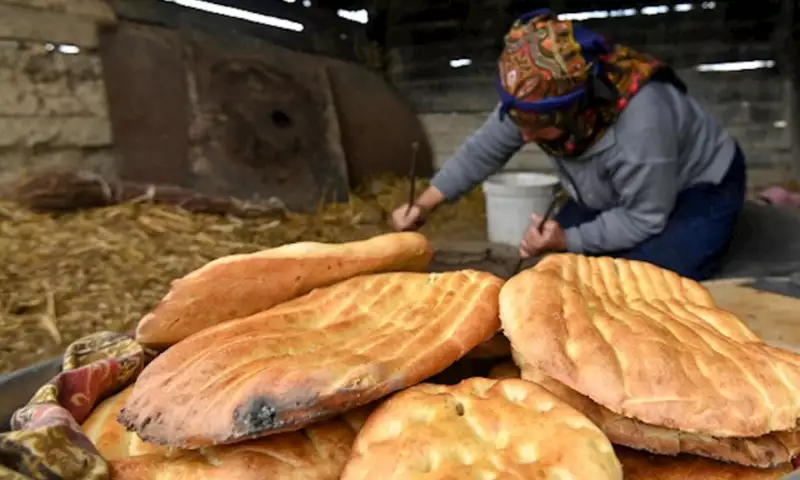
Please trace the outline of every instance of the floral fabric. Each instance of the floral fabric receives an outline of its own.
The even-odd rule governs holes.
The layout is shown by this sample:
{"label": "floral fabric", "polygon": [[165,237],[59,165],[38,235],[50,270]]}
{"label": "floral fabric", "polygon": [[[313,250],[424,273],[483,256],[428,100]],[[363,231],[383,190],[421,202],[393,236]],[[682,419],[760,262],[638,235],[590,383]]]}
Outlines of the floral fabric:
{"label": "floral fabric", "polygon": [[123,389],[134,381],[142,370],[157,353],[136,343],[131,336],[112,332],[100,332],[77,341],[68,347],[63,360],[62,372],[39,389],[27,405],[16,412],[11,421],[12,431],[0,435],[0,480],[52,480],[63,479],[108,480],[109,466],[82,431],[80,425],[99,402]]}

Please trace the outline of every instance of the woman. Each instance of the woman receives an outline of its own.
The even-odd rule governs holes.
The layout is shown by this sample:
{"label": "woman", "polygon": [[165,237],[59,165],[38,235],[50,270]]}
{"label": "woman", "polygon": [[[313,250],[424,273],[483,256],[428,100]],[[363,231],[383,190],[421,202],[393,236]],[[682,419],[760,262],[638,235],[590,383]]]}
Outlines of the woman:
{"label": "woman", "polygon": [[427,214],[445,201],[454,201],[501,168],[525,143],[534,142],[551,158],[570,197],[560,211],[538,231],[539,218],[535,215],[520,247],[522,257],[565,251],[590,255],[602,255],[646,261],[697,280],[708,278],[718,266],[744,202],[746,178],[744,157],[736,142],[691,98],[671,68],[656,59],[620,45],[608,46],[603,38],[568,21],[559,21],[553,13],[542,9],[518,19],[505,38],[505,46],[499,60],[498,85],[501,102],[483,126],[471,136],[453,157],[447,160],[406,215],[406,204],[391,213],[396,230],[414,229],[423,223]]}

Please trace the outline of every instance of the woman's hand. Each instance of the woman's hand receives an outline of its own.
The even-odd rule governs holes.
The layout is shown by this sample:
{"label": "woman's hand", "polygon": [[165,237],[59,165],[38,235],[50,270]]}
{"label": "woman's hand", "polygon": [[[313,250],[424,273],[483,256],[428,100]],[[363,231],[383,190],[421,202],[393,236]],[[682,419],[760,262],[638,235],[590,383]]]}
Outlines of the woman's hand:
{"label": "woman's hand", "polygon": [[393,211],[390,217],[391,226],[397,231],[410,231],[419,229],[425,223],[426,217],[426,213],[423,209],[416,205],[412,205],[409,210],[408,204],[404,204]]}
{"label": "woman's hand", "polygon": [[429,213],[435,209],[446,200],[444,196],[435,186],[429,186],[416,200],[409,210],[407,203],[393,211],[390,217],[390,222],[393,228],[397,231],[406,231],[419,229],[425,222]]}
{"label": "woman's hand", "polygon": [[522,258],[526,258],[539,255],[548,252],[557,252],[566,250],[566,237],[564,231],[556,221],[552,220],[548,220],[544,223],[541,234],[538,229],[542,217],[534,214],[532,217],[532,222],[521,243],[519,253]]}

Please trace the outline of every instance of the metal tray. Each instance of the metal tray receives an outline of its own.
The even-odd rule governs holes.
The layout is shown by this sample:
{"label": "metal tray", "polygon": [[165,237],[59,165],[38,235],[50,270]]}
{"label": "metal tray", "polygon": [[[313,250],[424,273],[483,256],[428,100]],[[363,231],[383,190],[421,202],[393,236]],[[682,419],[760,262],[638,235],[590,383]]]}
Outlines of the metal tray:
{"label": "metal tray", "polygon": [[10,428],[10,420],[14,412],[25,405],[30,400],[37,390],[49,381],[61,371],[62,358],[58,357],[25,368],[0,377],[0,432],[7,432]]}

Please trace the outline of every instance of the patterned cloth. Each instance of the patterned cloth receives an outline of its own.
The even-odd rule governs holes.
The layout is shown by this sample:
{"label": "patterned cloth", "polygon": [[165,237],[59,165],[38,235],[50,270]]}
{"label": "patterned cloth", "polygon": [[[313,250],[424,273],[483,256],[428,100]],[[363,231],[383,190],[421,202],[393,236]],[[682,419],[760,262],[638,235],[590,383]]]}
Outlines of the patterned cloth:
{"label": "patterned cloth", "polygon": [[584,153],[614,122],[633,96],[650,80],[669,81],[685,92],[686,87],[666,64],[650,56],[621,45],[607,46],[601,36],[581,28],[581,41],[577,41],[577,27],[570,21],[560,21],[553,13],[545,13],[529,19],[516,20],[505,38],[505,46],[499,60],[498,83],[502,96],[506,93],[525,103],[537,103],[570,94],[583,87],[588,94],[566,107],[547,112],[534,112],[512,107],[507,112],[510,118],[525,130],[535,131],[553,126],[562,132],[561,138],[535,141],[549,155],[560,157],[573,157]]}
{"label": "patterned cloth", "polygon": [[16,412],[12,419],[12,432],[0,434],[0,479],[19,480],[47,480],[66,479],[105,480],[109,478],[109,467],[79,426],[87,417],[97,403],[123,389],[134,381],[142,370],[155,356],[156,352],[139,345],[128,335],[110,332],[100,332],[77,341],[69,346],[64,356],[62,372],[38,390],[28,404]]}

